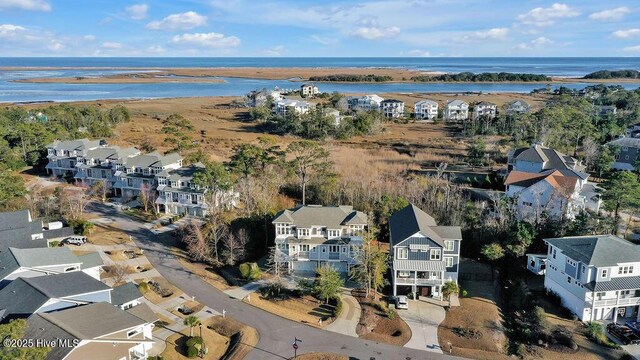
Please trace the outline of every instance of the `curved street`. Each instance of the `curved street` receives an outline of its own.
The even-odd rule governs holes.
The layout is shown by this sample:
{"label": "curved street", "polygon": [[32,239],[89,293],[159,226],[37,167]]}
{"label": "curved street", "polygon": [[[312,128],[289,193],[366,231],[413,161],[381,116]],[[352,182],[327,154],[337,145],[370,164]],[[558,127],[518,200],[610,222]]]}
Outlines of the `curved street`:
{"label": "curved street", "polygon": [[417,359],[455,359],[455,357],[419,350],[368,341],[311,327],[279,317],[232,298],[205,282],[198,276],[185,269],[166,246],[156,241],[156,235],[141,223],[119,213],[117,209],[109,205],[93,203],[86,210],[109,220],[113,226],[121,229],[132,237],[155,268],[169,281],[186,293],[195,297],[197,301],[220,312],[224,309],[228,316],[256,328],[260,335],[258,346],[248,355],[247,359],[288,359],[294,357],[292,346],[294,338],[302,339],[298,349],[299,354],[310,352],[331,352],[343,354],[355,359],[367,360],[398,359],[408,360]]}

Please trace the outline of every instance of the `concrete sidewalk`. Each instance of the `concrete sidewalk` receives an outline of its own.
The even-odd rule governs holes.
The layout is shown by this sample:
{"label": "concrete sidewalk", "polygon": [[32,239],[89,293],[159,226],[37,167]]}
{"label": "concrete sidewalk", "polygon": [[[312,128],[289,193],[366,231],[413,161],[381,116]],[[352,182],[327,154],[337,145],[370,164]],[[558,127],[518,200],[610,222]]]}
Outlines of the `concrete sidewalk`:
{"label": "concrete sidewalk", "polygon": [[359,322],[361,314],[361,308],[356,298],[355,298],[350,294],[351,289],[343,289],[341,296],[343,306],[341,314],[330,324],[325,328],[326,330],[350,336],[357,337],[356,328]]}

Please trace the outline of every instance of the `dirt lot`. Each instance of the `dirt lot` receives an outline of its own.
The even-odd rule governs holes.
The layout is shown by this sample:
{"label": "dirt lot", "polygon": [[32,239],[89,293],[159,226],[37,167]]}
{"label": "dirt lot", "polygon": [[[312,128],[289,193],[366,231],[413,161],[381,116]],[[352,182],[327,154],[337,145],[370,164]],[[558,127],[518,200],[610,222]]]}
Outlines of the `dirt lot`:
{"label": "dirt lot", "polygon": [[133,242],[129,240],[129,237],[120,230],[111,227],[106,225],[96,224],[93,232],[88,238],[89,242],[96,245],[114,245],[131,244],[133,248],[135,246]]}
{"label": "dirt lot", "polygon": [[[316,327],[323,327],[331,323],[332,317],[333,306],[327,305],[316,299],[309,296],[305,296],[301,298],[291,298],[283,300],[268,300],[261,297],[259,293],[255,292],[251,294],[251,300],[249,304],[282,317]],[[322,318],[322,325],[318,322]]]}
{"label": "dirt lot", "polygon": [[[171,296],[163,297],[158,294],[149,286],[149,290],[144,293],[144,297],[155,304],[158,304],[174,298],[183,294],[183,292],[162,277],[155,277],[151,279],[146,279],[146,281],[151,280],[158,282],[162,288],[167,289],[173,293]],[[142,280],[136,282],[138,283],[142,282]]]}

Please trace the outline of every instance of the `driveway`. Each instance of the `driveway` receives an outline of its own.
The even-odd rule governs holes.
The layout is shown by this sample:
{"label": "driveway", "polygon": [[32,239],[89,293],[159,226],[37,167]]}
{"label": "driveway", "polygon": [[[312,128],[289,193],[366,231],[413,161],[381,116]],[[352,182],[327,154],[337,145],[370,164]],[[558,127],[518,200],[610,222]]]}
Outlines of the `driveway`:
{"label": "driveway", "polygon": [[292,344],[295,337],[304,341],[299,344],[299,354],[311,352],[331,352],[343,354],[358,359],[370,360],[393,359],[413,360],[418,359],[456,359],[454,357],[364,340],[315,328],[285,319],[234,299],[211,286],[195,274],[185,269],[165,245],[158,242],[154,233],[141,223],[119,213],[113,206],[93,203],[88,206],[87,211],[113,220],[115,226],[131,236],[157,270],[170,282],[186,293],[195,296],[198,301],[216,311],[226,310],[227,315],[256,329],[260,336],[259,343],[245,359],[287,359],[293,356]]}
{"label": "driveway", "polygon": [[438,341],[437,331],[439,325],[445,318],[445,309],[439,306],[421,301],[409,300],[409,310],[398,310],[398,314],[409,326],[412,332],[412,337],[404,347],[423,350],[442,354],[443,353]]}

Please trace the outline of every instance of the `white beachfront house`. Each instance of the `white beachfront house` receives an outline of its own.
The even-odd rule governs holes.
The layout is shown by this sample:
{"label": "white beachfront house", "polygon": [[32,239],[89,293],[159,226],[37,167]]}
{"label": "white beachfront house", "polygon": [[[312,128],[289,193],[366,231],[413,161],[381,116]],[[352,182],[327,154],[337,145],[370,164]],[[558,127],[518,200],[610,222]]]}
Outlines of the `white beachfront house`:
{"label": "white beachfront house", "polygon": [[416,119],[421,120],[433,120],[437,118],[438,114],[438,104],[436,101],[428,100],[422,100],[415,103],[414,108],[414,115]]}
{"label": "white beachfront house", "polygon": [[353,111],[380,111],[381,107],[381,104],[385,99],[375,94],[356,97],[348,97],[347,100],[348,108]]}
{"label": "white beachfront house", "polygon": [[469,116],[468,112],[469,108],[469,104],[461,100],[455,99],[457,100],[452,100],[447,103],[444,110],[444,116],[445,120],[450,121],[460,121],[467,120]]}
{"label": "white beachfront house", "polygon": [[312,84],[307,83],[302,85],[301,84],[300,95],[303,97],[314,97],[320,93],[318,87]]}
{"label": "white beachfront house", "polygon": [[386,99],[381,102],[381,107],[383,115],[387,118],[399,118],[404,116],[404,110],[405,106],[404,102],[394,99]]}
{"label": "white beachfront house", "polygon": [[285,99],[281,99],[283,100],[276,101],[274,105],[274,114],[278,116],[284,116],[288,114],[288,113],[292,113],[300,115],[305,114],[310,111],[312,106],[309,102],[297,100]]}
{"label": "white beachfront house", "polygon": [[473,109],[473,119],[476,120],[481,117],[494,118],[497,116],[497,105],[493,103],[485,101],[483,101],[476,104]]}

